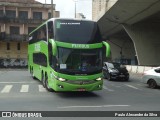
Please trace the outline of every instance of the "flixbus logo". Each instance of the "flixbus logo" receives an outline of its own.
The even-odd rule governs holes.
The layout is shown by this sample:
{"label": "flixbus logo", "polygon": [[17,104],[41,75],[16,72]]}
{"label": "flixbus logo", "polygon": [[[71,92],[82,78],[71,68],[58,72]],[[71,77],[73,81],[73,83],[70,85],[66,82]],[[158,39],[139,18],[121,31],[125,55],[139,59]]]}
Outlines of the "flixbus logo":
{"label": "flixbus logo", "polygon": [[35,51],[40,51],[41,47],[40,48],[40,44],[35,44]]}
{"label": "flixbus logo", "polygon": [[89,48],[89,45],[81,44],[72,44],[72,48]]}

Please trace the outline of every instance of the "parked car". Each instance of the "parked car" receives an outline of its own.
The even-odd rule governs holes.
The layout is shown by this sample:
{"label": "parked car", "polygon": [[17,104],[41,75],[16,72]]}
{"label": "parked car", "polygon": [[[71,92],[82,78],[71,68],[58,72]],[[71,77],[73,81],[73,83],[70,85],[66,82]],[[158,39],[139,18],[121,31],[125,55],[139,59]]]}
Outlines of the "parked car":
{"label": "parked car", "polygon": [[160,86],[160,67],[157,67],[150,70],[146,71],[145,71],[142,77],[142,82],[149,85],[150,88],[157,88],[155,87]]}
{"label": "parked car", "polygon": [[122,79],[128,81],[129,79],[129,75],[128,71],[125,66],[124,66],[119,63],[112,62],[114,63],[108,62],[104,62],[103,70],[103,74],[104,78],[107,78],[108,80],[117,79]]}

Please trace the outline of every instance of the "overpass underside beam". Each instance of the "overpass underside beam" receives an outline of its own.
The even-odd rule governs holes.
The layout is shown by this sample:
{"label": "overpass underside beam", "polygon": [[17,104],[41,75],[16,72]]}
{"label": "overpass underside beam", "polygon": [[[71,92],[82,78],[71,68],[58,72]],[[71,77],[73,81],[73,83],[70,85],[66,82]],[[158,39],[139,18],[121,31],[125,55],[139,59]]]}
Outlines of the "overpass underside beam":
{"label": "overpass underside beam", "polygon": [[146,23],[142,22],[131,26],[127,25],[123,25],[123,26],[125,30],[128,34],[132,40],[133,41],[139,65],[159,65],[160,63],[160,53],[159,55],[160,47],[160,33],[159,31],[160,27],[160,23]]}

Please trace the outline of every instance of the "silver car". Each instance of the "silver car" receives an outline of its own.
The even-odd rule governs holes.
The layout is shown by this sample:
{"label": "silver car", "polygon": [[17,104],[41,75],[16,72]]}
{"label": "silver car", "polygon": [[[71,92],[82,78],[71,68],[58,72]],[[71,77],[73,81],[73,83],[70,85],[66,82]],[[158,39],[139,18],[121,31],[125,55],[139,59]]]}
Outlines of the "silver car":
{"label": "silver car", "polygon": [[156,68],[146,71],[144,73],[142,77],[142,82],[148,84],[150,88],[157,88],[155,87],[160,86],[160,67],[156,67]]}

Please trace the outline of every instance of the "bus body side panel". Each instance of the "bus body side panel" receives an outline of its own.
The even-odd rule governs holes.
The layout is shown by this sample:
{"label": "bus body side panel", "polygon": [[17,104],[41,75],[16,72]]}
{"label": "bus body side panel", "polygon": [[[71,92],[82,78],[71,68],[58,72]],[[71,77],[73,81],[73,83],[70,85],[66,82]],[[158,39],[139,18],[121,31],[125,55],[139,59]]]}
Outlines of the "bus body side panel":
{"label": "bus body side panel", "polygon": [[[28,48],[29,60],[28,62],[30,67],[33,68],[33,72],[36,78],[38,78],[40,81],[42,77],[42,70],[45,75],[45,71],[47,73],[48,57],[48,47],[46,42],[42,41],[39,42],[32,44],[30,44]],[[42,57],[41,59],[42,54],[45,58],[46,60],[45,62],[47,63],[42,63],[44,62]],[[35,61],[33,57],[33,56],[35,56],[33,55],[37,54],[36,57]],[[43,65],[46,64],[45,66]],[[35,62],[37,63],[34,63]]]}

